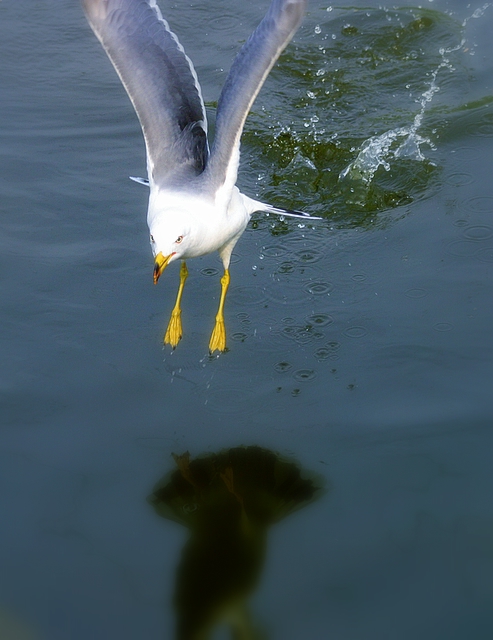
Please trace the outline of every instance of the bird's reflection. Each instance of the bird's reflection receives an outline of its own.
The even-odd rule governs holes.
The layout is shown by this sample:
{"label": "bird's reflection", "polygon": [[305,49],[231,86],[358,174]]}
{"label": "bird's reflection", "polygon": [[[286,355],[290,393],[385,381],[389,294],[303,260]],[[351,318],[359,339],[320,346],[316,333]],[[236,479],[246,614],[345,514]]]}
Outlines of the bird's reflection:
{"label": "bird's reflection", "polygon": [[247,608],[247,599],[254,589],[259,579],[264,561],[268,527],[312,501],[320,494],[322,486],[321,478],[307,477],[294,462],[283,459],[271,451],[255,446],[234,448],[192,460],[188,452],[180,456],[174,456],[178,469],[158,483],[149,499],[159,515],[178,522],[189,528],[191,535],[183,550],[177,573],[174,599],[177,617],[177,629],[176,636],[178,640],[207,640],[217,625],[226,624],[231,628],[232,637],[239,640],[252,640],[260,637],[253,627]]}

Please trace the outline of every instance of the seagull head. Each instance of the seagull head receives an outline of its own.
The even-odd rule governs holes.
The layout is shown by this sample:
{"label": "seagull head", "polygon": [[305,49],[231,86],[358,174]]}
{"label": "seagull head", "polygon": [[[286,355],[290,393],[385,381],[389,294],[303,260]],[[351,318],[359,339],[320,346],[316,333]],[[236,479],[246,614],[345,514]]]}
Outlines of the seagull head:
{"label": "seagull head", "polygon": [[152,226],[150,238],[151,246],[155,260],[154,269],[154,283],[155,285],[166,267],[172,262],[178,259],[187,257],[187,248],[189,247],[191,239],[190,227],[187,223],[186,216],[167,216]]}

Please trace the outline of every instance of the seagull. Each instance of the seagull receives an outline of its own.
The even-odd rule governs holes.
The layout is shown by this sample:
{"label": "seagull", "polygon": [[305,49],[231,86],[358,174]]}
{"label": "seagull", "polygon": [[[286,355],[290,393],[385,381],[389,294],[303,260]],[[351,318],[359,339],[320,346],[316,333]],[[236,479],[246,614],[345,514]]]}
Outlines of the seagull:
{"label": "seagull", "polygon": [[308,0],[272,0],[265,16],[238,53],[228,74],[217,104],[215,137],[209,150],[205,107],[194,66],[154,0],[81,0],[88,22],[108,55],[126,90],[140,121],[146,146],[148,178],[131,178],[150,188],[147,217],[154,262],[153,280],[155,285],[167,266],[177,260],[181,260],[179,290],[164,339],[174,349],[182,338],[181,301],[188,273],[186,260],[218,251],[224,267],[219,305],[209,345],[209,353],[226,351],[226,332],[224,318],[224,304],[230,281],[229,267],[232,251],[255,211],[315,219],[306,213],[281,209],[255,200],[241,193],[236,185],[240,154],[240,140],[247,115],[270,70],[301,24]]}

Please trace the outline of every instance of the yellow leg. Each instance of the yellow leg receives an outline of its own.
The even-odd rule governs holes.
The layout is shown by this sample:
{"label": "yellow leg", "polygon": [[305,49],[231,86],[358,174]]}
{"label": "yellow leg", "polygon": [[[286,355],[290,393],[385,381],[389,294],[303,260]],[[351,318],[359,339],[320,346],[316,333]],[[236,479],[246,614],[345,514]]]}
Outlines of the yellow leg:
{"label": "yellow leg", "polygon": [[223,277],[221,279],[221,294],[219,306],[215,321],[215,325],[210,339],[209,348],[210,354],[217,350],[222,351],[226,351],[226,334],[223,311],[226,294],[230,283],[230,277],[228,269],[225,269]]}
{"label": "yellow leg", "polygon": [[169,344],[174,348],[177,346],[182,336],[181,310],[180,306],[185,282],[188,276],[188,271],[184,260],[181,265],[180,274],[180,282],[175,305],[173,309],[166,333],[164,337],[164,344]]}

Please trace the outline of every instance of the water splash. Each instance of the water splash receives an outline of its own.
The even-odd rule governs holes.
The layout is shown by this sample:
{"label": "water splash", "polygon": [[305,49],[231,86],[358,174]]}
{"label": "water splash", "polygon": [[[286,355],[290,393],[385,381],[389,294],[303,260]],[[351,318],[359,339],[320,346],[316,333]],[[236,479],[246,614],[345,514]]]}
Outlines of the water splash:
{"label": "water splash", "polygon": [[427,144],[431,149],[435,148],[432,141],[428,138],[421,136],[418,132],[422,124],[426,109],[432,101],[434,96],[440,89],[437,82],[437,77],[440,70],[446,68],[453,72],[453,68],[446,55],[452,51],[444,49],[440,51],[442,58],[441,62],[431,74],[431,80],[428,88],[419,98],[420,108],[411,125],[392,129],[377,136],[372,136],[363,143],[356,159],[347,166],[339,175],[340,180],[348,177],[353,180],[360,180],[369,185],[380,165],[387,171],[391,169],[390,160],[403,158],[421,161],[426,159],[421,149],[422,144]]}
{"label": "water splash", "polygon": [[[455,70],[449,59],[448,55],[466,47],[465,35],[456,46],[438,49],[441,59],[438,65],[431,73],[431,79],[428,84],[428,89],[424,91],[417,101],[420,105],[420,111],[415,115],[412,125],[392,129],[377,136],[372,136],[363,143],[355,160],[348,165],[339,175],[340,180],[347,178],[356,181],[360,181],[367,186],[371,183],[376,172],[381,166],[387,171],[390,171],[392,159],[409,159],[421,162],[427,160],[422,151],[422,145],[428,145],[431,149],[435,149],[433,142],[428,138],[418,134],[422,125],[426,110],[433,100],[436,93],[440,91],[437,79],[440,71],[445,68],[452,74]],[[482,17],[487,9],[492,6],[492,3],[486,3],[479,8],[461,23],[464,29],[470,20]]]}
{"label": "water splash", "polygon": [[475,19],[483,17],[484,14],[487,9],[492,6],[492,3],[485,3],[483,6],[475,10],[472,15],[464,20],[463,25],[465,27],[467,23],[470,19]]}

